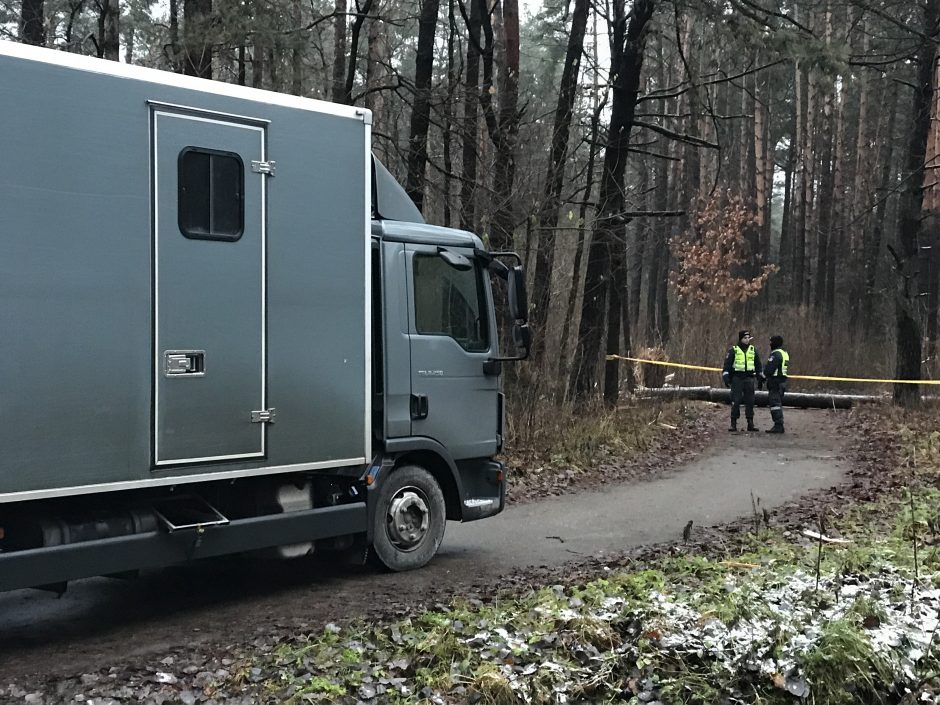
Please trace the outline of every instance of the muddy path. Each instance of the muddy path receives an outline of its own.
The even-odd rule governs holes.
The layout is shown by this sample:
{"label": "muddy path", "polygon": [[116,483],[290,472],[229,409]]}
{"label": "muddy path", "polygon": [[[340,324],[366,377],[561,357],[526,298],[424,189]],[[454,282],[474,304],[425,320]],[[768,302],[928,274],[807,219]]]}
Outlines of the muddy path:
{"label": "muddy path", "polygon": [[172,654],[178,661],[190,654],[249,648],[252,641],[269,635],[356,617],[374,618],[398,614],[457,595],[485,595],[536,570],[547,582],[581,562],[596,563],[642,545],[681,540],[683,529],[691,519],[693,538],[707,534],[709,528],[751,515],[756,498],[769,510],[838,485],[849,471],[848,438],[838,415],[824,410],[787,411],[787,435],[725,433],[724,413],[710,414],[722,432],[711,434],[709,446],[693,461],[670,463],[668,446],[657,450],[667,471],[654,473],[652,479],[598,484],[571,495],[512,505],[496,519],[464,525],[450,524],[439,556],[424,570],[405,574],[385,574],[366,569],[339,568],[314,561],[287,564],[228,559],[159,572],[128,582],[104,579],[78,580],[61,598],[37,590],[0,594],[0,683],[38,683],[119,666],[153,662]]}

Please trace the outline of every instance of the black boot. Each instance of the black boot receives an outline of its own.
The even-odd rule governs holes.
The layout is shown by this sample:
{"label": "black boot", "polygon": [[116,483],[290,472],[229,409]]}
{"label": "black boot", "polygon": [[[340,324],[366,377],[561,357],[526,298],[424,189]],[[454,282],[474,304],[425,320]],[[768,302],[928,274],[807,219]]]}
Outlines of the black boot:
{"label": "black boot", "polygon": [[747,427],[747,431],[750,432],[757,432],[759,429],[756,428],[752,420],[748,420]]}
{"label": "black boot", "polygon": [[785,432],[783,425],[775,424],[772,428],[767,430],[766,433],[777,434],[784,434]]}
{"label": "black boot", "polygon": [[729,429],[729,432],[737,432],[737,421],[732,419],[731,424],[731,425]]}

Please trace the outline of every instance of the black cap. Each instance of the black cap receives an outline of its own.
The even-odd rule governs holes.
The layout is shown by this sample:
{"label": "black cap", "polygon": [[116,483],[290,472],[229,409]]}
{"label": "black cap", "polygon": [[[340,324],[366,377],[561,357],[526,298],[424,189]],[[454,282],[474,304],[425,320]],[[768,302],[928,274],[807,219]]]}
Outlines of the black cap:
{"label": "black cap", "polygon": [[770,346],[773,348],[778,348],[782,347],[784,341],[783,340],[782,336],[778,335],[773,335],[770,339]]}
{"label": "black cap", "polygon": [[739,341],[746,337],[751,335],[751,332],[748,330],[742,330],[740,331],[739,332],[739,338],[738,336]]}

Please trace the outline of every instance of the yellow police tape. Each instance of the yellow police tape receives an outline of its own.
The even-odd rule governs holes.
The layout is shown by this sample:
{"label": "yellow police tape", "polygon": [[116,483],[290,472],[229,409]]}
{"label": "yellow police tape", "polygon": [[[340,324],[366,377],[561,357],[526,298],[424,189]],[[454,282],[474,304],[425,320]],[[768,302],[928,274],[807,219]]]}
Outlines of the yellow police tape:
{"label": "yellow police tape", "polygon": [[[796,379],[826,381],[869,383],[906,384],[940,385],[940,380],[909,380],[844,377],[837,377],[806,375],[788,375],[788,379]],[[622,360],[640,363],[711,372],[722,372],[722,368],[693,365],[613,355],[607,355],[606,360]]]}

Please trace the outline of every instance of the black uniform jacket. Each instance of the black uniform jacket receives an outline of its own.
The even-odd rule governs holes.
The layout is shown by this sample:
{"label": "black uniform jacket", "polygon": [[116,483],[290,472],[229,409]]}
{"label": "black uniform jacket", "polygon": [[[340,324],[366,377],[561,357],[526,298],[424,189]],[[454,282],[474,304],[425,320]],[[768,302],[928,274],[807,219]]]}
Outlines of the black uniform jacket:
{"label": "black uniform jacket", "polygon": [[772,350],[764,369],[764,376],[770,381],[776,380],[779,381],[786,381],[787,377],[775,377],[777,371],[781,369],[783,357],[778,349]]}

